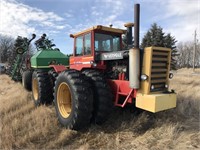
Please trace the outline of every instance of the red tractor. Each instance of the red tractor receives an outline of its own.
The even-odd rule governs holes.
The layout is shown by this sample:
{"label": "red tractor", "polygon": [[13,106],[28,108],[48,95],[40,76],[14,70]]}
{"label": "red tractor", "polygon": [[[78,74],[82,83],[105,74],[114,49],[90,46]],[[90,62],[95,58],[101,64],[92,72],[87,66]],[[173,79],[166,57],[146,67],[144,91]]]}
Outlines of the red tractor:
{"label": "red tractor", "polygon": [[[71,129],[79,129],[85,127],[92,121],[98,124],[103,123],[108,118],[113,106],[124,107],[128,104],[132,104],[139,108],[152,112],[156,112],[176,107],[176,95],[173,90],[169,92],[169,79],[171,76],[170,72],[171,49],[160,47],[148,47],[143,50],[139,49],[139,4],[135,5],[134,23],[126,23],[127,30],[118,29],[99,25],[93,27],[78,33],[69,35],[74,39],[74,52],[69,61],[69,69],[62,65],[51,65],[58,74],[55,80],[54,91],[54,101],[59,122],[64,126]],[[122,34],[126,34],[127,40],[127,46],[131,49],[123,49]],[[134,46],[132,42],[132,28],[134,25]]]}

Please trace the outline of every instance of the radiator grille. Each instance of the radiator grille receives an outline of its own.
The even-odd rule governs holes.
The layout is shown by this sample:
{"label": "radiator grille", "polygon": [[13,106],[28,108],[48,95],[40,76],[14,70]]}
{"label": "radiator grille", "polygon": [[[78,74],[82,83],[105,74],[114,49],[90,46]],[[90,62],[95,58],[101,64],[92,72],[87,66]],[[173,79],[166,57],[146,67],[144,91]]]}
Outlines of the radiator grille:
{"label": "radiator grille", "polygon": [[152,54],[152,60],[151,77],[151,83],[150,92],[154,92],[165,91],[168,89],[165,86],[167,85],[168,79],[169,59],[170,51],[156,50],[153,49]]}

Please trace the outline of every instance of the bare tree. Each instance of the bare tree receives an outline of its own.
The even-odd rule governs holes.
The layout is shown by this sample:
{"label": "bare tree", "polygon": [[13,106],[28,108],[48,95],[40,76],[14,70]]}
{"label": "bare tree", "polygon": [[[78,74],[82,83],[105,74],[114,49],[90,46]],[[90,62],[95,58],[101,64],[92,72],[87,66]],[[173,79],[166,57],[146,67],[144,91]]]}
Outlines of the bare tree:
{"label": "bare tree", "polygon": [[9,58],[12,54],[14,47],[14,39],[11,37],[3,35],[0,34],[0,62],[4,62],[3,63],[7,62]]}
{"label": "bare tree", "polygon": [[[179,68],[188,67],[186,68],[191,68],[193,65],[193,52],[194,54],[193,47],[193,43],[191,42],[180,42],[179,44],[178,42],[177,49],[180,55],[178,56],[177,63]],[[195,58],[195,67],[200,67],[200,44],[197,44],[197,46]]]}
{"label": "bare tree", "polygon": [[200,43],[197,43],[196,50],[195,63],[195,67],[200,67]]}
{"label": "bare tree", "polygon": [[36,47],[34,46],[36,45],[34,45],[31,43],[30,43],[28,52],[29,51],[28,53],[31,55],[29,56],[33,56],[37,51]]}

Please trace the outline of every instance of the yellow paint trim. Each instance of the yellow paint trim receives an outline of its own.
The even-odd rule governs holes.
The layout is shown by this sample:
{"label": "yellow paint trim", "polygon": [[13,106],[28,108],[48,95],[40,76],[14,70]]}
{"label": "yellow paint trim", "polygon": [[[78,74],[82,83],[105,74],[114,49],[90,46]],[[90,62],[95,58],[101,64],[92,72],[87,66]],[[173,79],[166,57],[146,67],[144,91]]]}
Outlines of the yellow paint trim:
{"label": "yellow paint trim", "polygon": [[84,57],[81,59],[93,59],[95,57],[91,56],[89,57]]}
{"label": "yellow paint trim", "polygon": [[112,28],[100,25],[96,25],[98,26],[94,26],[83,31],[73,34],[72,35],[71,33],[72,37],[76,37],[88,32],[95,30],[99,30],[113,32],[123,34],[127,31],[126,30],[114,28]]}
{"label": "yellow paint trim", "polygon": [[[142,74],[146,74],[148,76],[148,80],[142,81],[141,82],[141,87],[139,91],[139,92],[144,94],[148,94],[150,93],[151,79],[151,73],[152,71],[155,72],[166,71],[166,73],[165,75],[161,74],[160,75],[160,77],[167,77],[165,78],[167,79],[162,81],[166,81],[167,86],[169,83],[169,79],[168,75],[170,70],[171,54],[171,49],[162,47],[157,47],[153,46],[151,47],[146,47],[144,50],[143,61],[142,70]],[[167,68],[165,69],[154,69],[152,70],[152,65],[156,66],[160,66],[163,67],[163,64],[156,63],[152,63],[152,59],[160,60],[164,60],[163,58],[152,58],[153,53],[160,55],[159,52],[152,52],[155,50],[167,51],[169,53],[167,54],[160,54],[168,57],[165,59],[166,63],[167,63]],[[158,77],[159,75],[156,75]],[[155,75],[153,76],[155,77]],[[153,93],[155,93],[154,91]]]}
{"label": "yellow paint trim", "polygon": [[142,74],[146,74],[148,76],[148,80],[144,81],[141,82],[141,87],[140,92],[146,94],[148,94],[150,90],[151,77],[151,73],[152,59],[152,47],[147,47],[146,49],[145,47],[143,58]]}
{"label": "yellow paint trim", "polygon": [[154,113],[157,112],[169,109],[174,108],[176,107],[177,95],[175,93],[169,94],[153,94],[149,95],[138,93],[136,97],[136,107],[149,111]]}
{"label": "yellow paint trim", "polygon": [[168,86],[169,84],[169,76],[171,63],[171,49],[167,49],[169,50],[168,61],[167,60],[168,66],[166,79],[168,81],[166,82]]}
{"label": "yellow paint trim", "polygon": [[171,50],[170,48],[161,47],[151,46],[150,48],[155,49],[153,50],[157,50],[168,51],[172,51]]}
{"label": "yellow paint trim", "polygon": [[101,30],[106,31],[118,33],[122,34],[126,32],[126,30],[119,29],[115,28],[113,28],[102,26]]}

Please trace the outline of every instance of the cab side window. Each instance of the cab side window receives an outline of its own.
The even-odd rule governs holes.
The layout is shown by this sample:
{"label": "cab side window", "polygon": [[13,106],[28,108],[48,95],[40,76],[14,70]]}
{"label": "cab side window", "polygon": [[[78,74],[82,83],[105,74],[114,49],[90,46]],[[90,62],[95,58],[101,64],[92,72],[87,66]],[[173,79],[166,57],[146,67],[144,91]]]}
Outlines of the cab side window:
{"label": "cab side window", "polygon": [[77,37],[76,40],[75,54],[76,56],[80,56],[83,55],[83,36],[79,36],[81,37]]}
{"label": "cab side window", "polygon": [[83,54],[88,55],[92,54],[91,53],[91,33],[85,35],[84,46],[85,53]]}

